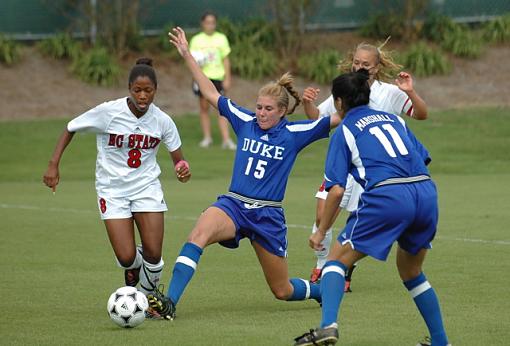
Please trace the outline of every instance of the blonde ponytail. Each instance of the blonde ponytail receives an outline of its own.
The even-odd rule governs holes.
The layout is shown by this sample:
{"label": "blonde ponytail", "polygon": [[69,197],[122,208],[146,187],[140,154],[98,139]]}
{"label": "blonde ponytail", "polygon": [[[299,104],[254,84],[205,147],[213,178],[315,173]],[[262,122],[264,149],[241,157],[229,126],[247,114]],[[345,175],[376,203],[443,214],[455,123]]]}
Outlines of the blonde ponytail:
{"label": "blonde ponytail", "polygon": [[[258,96],[270,96],[275,98],[277,102],[278,107],[287,109],[286,114],[292,114],[295,110],[297,106],[301,103],[301,99],[297,91],[295,91],[293,84],[294,79],[292,75],[288,72],[280,77],[276,82],[271,82],[263,86],[259,91]],[[289,94],[295,99],[295,103],[291,109],[289,109]]]}

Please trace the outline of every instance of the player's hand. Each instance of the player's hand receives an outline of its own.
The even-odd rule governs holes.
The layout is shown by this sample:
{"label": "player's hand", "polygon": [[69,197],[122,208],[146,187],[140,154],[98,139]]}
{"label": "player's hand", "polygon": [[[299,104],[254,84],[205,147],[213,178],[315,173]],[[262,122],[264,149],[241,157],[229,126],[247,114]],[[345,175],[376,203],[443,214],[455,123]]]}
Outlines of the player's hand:
{"label": "player's hand", "polygon": [[173,32],[168,32],[169,38],[169,42],[173,44],[177,49],[180,55],[184,57],[187,54],[189,54],[189,46],[186,37],[185,33],[182,28],[178,27],[172,29]]}
{"label": "player's hand", "polygon": [[325,237],[321,232],[317,231],[316,232],[312,234],[309,238],[309,246],[314,250],[319,251],[324,250],[324,247],[322,243]]}
{"label": "player's hand", "polygon": [[45,185],[52,189],[52,190],[55,194],[56,188],[57,184],[58,186],[59,180],[59,171],[58,166],[51,164],[48,167],[48,168],[43,177],[43,181]]}
{"label": "player's hand", "polygon": [[304,91],[302,97],[303,101],[312,103],[316,101],[318,97],[320,90],[321,89],[311,87],[307,87]]}
{"label": "player's hand", "polygon": [[395,80],[395,82],[399,89],[407,93],[408,92],[412,92],[413,90],[413,81],[412,77],[409,73],[405,72],[400,72]]}
{"label": "player's hand", "polygon": [[190,179],[191,175],[189,164],[186,161],[182,160],[175,165],[175,172],[178,180],[183,183],[187,182]]}

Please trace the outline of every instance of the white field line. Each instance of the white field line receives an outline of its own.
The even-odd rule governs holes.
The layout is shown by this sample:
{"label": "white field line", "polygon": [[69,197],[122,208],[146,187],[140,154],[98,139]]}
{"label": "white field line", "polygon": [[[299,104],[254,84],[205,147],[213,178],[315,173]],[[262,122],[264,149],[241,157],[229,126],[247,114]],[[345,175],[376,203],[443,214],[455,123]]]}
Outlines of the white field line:
{"label": "white field line", "polygon": [[[60,208],[52,207],[48,208],[30,205],[20,205],[8,204],[0,203],[0,209],[11,209],[30,210],[39,211],[60,213],[64,213],[87,214],[92,215],[97,213],[96,211],[67,208]],[[490,240],[471,238],[466,238],[442,236],[437,236],[436,239],[461,242],[476,243],[486,244],[503,245],[510,245],[510,241],[504,240]],[[171,215],[165,214],[165,217],[172,219],[179,220],[192,221],[196,221],[198,217],[182,216]],[[295,228],[307,230],[311,229],[310,225],[292,224],[287,224],[287,228]]]}

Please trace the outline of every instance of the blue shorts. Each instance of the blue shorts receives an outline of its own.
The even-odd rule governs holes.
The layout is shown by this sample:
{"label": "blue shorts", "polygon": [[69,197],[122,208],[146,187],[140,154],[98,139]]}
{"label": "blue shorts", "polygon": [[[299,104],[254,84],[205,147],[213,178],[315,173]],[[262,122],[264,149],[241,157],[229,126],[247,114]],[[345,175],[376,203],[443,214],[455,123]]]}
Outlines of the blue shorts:
{"label": "blue shorts", "polygon": [[351,214],[342,233],[338,236],[338,241],[343,244],[350,243],[355,250],[380,260],[386,260],[394,242],[398,241],[399,246],[406,251],[414,255],[424,248],[431,248],[431,242],[435,236],[438,219],[437,191],[435,185],[431,180],[421,182],[405,184],[384,185],[362,193],[358,209]]}
{"label": "blue shorts", "polygon": [[287,257],[287,228],[283,208],[273,207],[253,207],[249,204],[228,196],[221,195],[213,205],[221,209],[231,218],[235,225],[236,229],[236,233],[235,238],[225,241],[220,242],[221,245],[230,248],[237,248],[241,239],[246,238],[256,242],[269,252],[280,257]]}

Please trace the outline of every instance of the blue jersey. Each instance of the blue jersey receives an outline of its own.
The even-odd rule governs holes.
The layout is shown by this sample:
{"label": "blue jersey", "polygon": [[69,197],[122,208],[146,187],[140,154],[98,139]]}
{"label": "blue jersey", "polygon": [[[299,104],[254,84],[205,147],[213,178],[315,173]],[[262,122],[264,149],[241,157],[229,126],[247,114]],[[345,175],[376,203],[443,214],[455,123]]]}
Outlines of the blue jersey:
{"label": "blue jersey", "polygon": [[254,199],[277,201],[283,200],[288,178],[298,153],[309,144],[319,139],[328,137],[330,128],[330,118],[326,117],[315,121],[304,120],[306,121],[290,122],[284,118],[275,126],[267,130],[260,129],[254,113],[236,105],[228,98],[221,96],[218,101],[218,107],[219,113],[227,118],[238,138],[237,147],[231,183],[229,191]]}
{"label": "blue jersey", "polygon": [[339,185],[345,188],[347,176],[350,172],[354,178],[365,190],[369,190],[378,183],[393,178],[408,178],[423,175],[429,175],[426,165],[430,160],[427,150],[416,138],[406,126],[404,121],[398,116],[369,108],[368,106],[359,106],[350,110],[332,137],[328,151],[326,163],[326,189],[328,190],[335,185]]}

